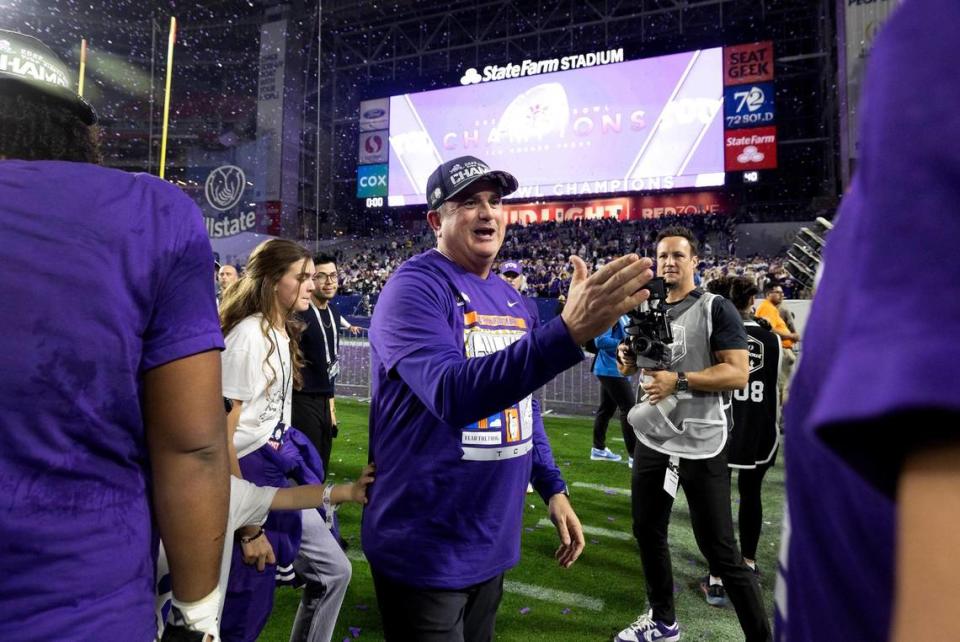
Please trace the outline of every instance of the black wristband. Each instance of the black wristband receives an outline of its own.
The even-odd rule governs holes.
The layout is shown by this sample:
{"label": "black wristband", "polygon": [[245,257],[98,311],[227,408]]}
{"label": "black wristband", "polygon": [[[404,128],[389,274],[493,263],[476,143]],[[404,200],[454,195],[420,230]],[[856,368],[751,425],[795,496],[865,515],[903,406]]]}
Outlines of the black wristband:
{"label": "black wristband", "polygon": [[264,535],[265,533],[264,529],[261,526],[258,531],[255,535],[248,537],[240,537],[240,544],[246,544],[250,543],[255,540]]}

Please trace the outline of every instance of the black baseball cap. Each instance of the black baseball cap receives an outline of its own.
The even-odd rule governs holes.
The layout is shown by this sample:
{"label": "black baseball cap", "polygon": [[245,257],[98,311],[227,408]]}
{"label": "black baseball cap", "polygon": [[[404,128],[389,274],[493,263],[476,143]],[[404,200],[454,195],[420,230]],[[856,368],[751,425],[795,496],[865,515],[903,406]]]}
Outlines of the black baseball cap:
{"label": "black baseball cap", "polygon": [[51,49],[35,37],[7,30],[0,29],[0,82],[13,82],[57,99],[81,119],[87,126],[97,123],[97,115],[92,106],[74,91],[72,78],[69,69]]}
{"label": "black baseball cap", "polygon": [[434,211],[445,201],[451,198],[471,184],[481,180],[488,180],[497,183],[501,186],[501,197],[516,191],[519,185],[517,179],[509,173],[501,170],[493,170],[483,161],[472,156],[462,156],[441,164],[428,178],[426,194],[429,207]]}

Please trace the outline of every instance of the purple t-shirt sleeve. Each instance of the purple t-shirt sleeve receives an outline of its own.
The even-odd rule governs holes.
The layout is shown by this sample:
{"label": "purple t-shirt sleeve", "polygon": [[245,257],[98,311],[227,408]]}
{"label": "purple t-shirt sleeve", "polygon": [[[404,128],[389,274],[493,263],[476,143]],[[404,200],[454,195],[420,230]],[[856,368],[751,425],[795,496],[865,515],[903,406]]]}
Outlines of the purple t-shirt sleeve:
{"label": "purple t-shirt sleeve", "polygon": [[[960,18],[960,4],[944,0],[930,4],[904,3],[879,35],[868,66],[861,109],[861,161],[826,243],[822,275],[803,338],[803,352],[792,385],[786,420],[827,446],[866,479],[889,494],[895,488],[903,453],[951,428],[956,439],[955,425],[911,419],[908,428],[892,431],[890,419],[921,411],[960,412],[960,399],[943,374],[952,372],[960,357],[960,344],[954,338],[960,326],[960,297],[954,295],[960,276],[960,262],[956,258],[956,239],[960,238],[960,218],[953,212],[960,197],[960,154],[956,145],[944,143],[960,139],[960,122],[955,105],[960,104],[960,87],[952,59],[939,53],[940,34]],[[913,279],[909,270],[916,266],[919,276]]]}
{"label": "purple t-shirt sleeve", "polygon": [[[938,34],[960,19],[960,4],[939,1],[931,7],[906,3],[878,37],[866,77],[861,134],[862,161],[826,244],[822,285],[813,305],[806,353],[821,348],[830,354],[818,376],[822,378],[818,398],[811,412],[811,424],[819,430],[845,429],[842,424],[867,421],[918,408],[960,412],[960,399],[944,374],[953,372],[960,357],[960,343],[956,339],[960,316],[960,296],[956,295],[960,272],[955,246],[960,235],[960,217],[955,212],[960,196],[960,117],[957,110],[960,98],[955,61],[940,50]],[[912,437],[923,431],[919,425],[906,432]],[[914,266],[920,271],[914,278],[909,273]]]}
{"label": "purple t-shirt sleeve", "polygon": [[391,310],[393,314],[376,316],[370,332],[372,349],[376,351],[388,373],[401,378],[433,415],[450,425],[460,427],[488,416],[516,403],[583,358],[583,354],[571,338],[562,319],[557,318],[533,330],[507,348],[486,356],[470,359],[465,356],[461,328],[457,328],[454,319],[456,303],[447,285],[437,278],[418,270],[401,270],[394,275],[383,290],[377,307],[381,310]]}
{"label": "purple t-shirt sleeve", "polygon": [[531,482],[546,504],[551,497],[566,490],[566,484],[554,460],[548,439],[545,432],[539,401],[533,398],[532,403],[533,425],[534,432],[533,441]]}
{"label": "purple t-shirt sleeve", "polygon": [[164,190],[156,196],[156,225],[169,227],[170,247],[157,248],[158,260],[155,271],[159,275],[153,303],[153,310],[144,334],[142,365],[143,371],[201,352],[223,349],[224,344],[217,313],[213,279],[213,255],[199,208],[183,193]]}

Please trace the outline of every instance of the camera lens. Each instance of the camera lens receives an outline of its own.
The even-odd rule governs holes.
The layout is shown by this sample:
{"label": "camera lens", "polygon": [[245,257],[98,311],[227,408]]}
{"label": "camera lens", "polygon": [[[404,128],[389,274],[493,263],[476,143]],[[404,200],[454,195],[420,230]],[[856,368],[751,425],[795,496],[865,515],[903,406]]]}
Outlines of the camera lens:
{"label": "camera lens", "polygon": [[633,348],[635,353],[640,356],[647,356],[652,346],[652,342],[646,337],[636,337],[633,344]]}

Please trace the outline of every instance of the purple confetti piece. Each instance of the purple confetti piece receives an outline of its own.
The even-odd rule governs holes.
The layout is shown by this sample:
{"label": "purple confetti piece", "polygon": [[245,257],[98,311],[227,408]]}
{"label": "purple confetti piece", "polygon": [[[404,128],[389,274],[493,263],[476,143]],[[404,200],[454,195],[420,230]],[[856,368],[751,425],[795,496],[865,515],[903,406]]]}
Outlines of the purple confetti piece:
{"label": "purple confetti piece", "polygon": [[681,590],[679,586],[675,583],[674,584],[673,588],[675,596],[676,595],[679,594]]}
{"label": "purple confetti piece", "polygon": [[361,629],[362,628],[356,627],[349,627],[348,629],[352,637],[355,639],[360,637]]}
{"label": "purple confetti piece", "polygon": [[524,607],[520,609],[519,612],[521,615],[525,615],[530,612],[531,609],[528,607]]}
{"label": "purple confetti piece", "polygon": [[597,539],[591,538],[590,541],[591,544],[595,544],[596,545],[600,543],[601,542]]}
{"label": "purple confetti piece", "polygon": [[604,494],[613,496],[614,495],[618,495],[618,491],[611,489],[607,489],[603,490]]}
{"label": "purple confetti piece", "polygon": [[357,604],[355,607],[356,609],[361,611],[365,611],[369,609],[368,605],[364,604]]}
{"label": "purple confetti piece", "polygon": [[527,532],[534,532],[535,530],[534,528],[530,527],[525,527],[524,531],[525,530]]}
{"label": "purple confetti piece", "polygon": [[345,637],[342,642],[352,642],[350,637]]}
{"label": "purple confetti piece", "polygon": [[567,615],[571,613],[573,611],[569,608],[565,608],[561,611],[561,615]]}

